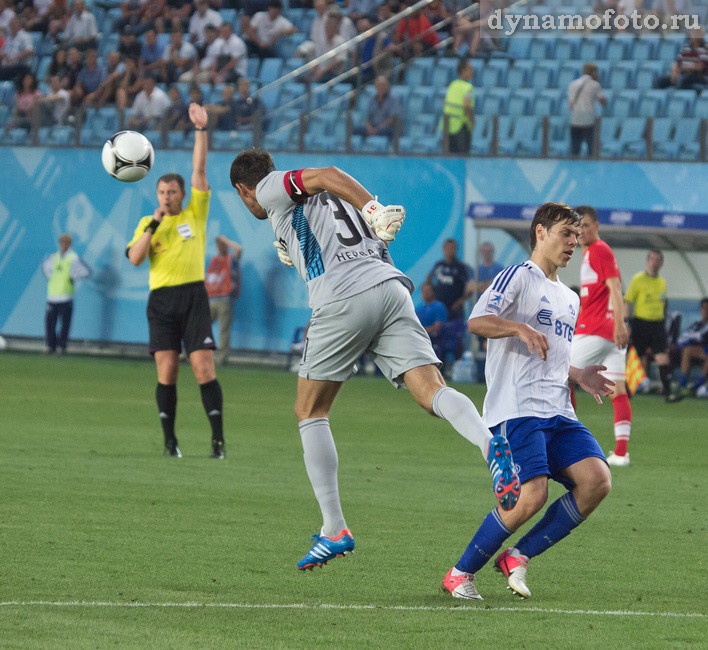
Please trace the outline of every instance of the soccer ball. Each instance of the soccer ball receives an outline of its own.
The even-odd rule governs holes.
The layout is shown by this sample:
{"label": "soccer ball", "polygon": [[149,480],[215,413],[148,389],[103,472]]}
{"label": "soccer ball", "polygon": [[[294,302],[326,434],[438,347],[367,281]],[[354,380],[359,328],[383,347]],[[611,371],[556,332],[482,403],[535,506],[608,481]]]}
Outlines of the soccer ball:
{"label": "soccer ball", "polygon": [[122,131],[112,136],[104,145],[102,152],[102,163],[106,171],[117,180],[124,182],[135,182],[145,177],[154,163],[154,150],[149,140],[143,135],[134,131]]}

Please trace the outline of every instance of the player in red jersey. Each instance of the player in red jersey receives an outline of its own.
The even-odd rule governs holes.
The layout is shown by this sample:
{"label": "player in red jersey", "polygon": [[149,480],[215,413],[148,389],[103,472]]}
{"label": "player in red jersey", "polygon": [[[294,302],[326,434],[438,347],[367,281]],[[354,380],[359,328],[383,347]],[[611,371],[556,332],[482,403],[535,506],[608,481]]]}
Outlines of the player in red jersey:
{"label": "player in red jersey", "polygon": [[614,432],[616,444],[614,452],[608,455],[607,460],[610,465],[625,466],[629,464],[629,455],[627,449],[631,429],[632,413],[625,382],[626,355],[628,342],[628,332],[624,319],[623,298],[619,268],[612,250],[599,236],[599,224],[596,210],[589,206],[580,206],[575,209],[582,218],[582,232],[580,240],[584,252],[581,273],[581,297],[580,312],[571,351],[571,366],[582,367],[598,364],[608,368],[603,374],[616,383],[611,398],[614,410]]}

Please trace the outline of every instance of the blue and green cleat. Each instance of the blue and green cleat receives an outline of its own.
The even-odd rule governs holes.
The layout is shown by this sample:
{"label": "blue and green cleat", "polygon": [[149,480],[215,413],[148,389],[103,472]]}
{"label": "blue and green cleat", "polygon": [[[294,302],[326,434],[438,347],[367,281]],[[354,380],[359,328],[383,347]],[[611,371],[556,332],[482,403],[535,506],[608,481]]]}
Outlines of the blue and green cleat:
{"label": "blue and green cleat", "polygon": [[490,439],[487,461],[488,467],[492,475],[494,494],[502,510],[510,510],[514,508],[520,496],[521,487],[519,479],[514,469],[514,463],[508,441],[504,436],[498,435]]}
{"label": "blue and green cleat", "polygon": [[297,570],[312,570],[316,566],[320,567],[337,557],[345,556],[354,549],[355,543],[352,535],[350,529],[344,529],[335,537],[327,537],[322,534],[315,534],[311,537],[314,543],[306,555],[297,564]]}

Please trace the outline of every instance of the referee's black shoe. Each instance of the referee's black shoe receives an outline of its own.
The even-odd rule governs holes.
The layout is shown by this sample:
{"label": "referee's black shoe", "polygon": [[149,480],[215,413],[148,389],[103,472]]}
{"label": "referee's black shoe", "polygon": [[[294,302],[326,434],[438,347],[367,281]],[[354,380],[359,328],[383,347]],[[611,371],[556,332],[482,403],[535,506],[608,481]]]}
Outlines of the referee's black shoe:
{"label": "referee's black shoe", "polygon": [[165,441],[165,450],[164,452],[166,456],[176,458],[182,458],[182,454],[178,446],[176,439]]}
{"label": "referee's black shoe", "polygon": [[212,439],[212,452],[209,458],[216,459],[225,459],[225,448],[223,440],[216,440]]}

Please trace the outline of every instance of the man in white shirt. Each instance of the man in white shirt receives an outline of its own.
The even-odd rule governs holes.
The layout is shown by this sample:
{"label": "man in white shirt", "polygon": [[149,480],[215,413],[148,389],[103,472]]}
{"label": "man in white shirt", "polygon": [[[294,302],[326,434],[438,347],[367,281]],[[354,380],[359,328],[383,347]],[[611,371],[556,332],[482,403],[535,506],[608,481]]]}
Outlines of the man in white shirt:
{"label": "man in white shirt", "polygon": [[599,82],[599,74],[597,66],[593,63],[585,63],[583,67],[583,75],[569,84],[568,89],[568,101],[571,112],[570,128],[571,132],[571,155],[576,156],[580,155],[582,142],[587,142],[588,155],[593,154],[593,144],[595,136],[595,102],[600,103],[603,107],[606,103],[606,99]]}
{"label": "man in white shirt", "polygon": [[10,19],[9,26],[9,34],[6,39],[4,44],[0,50],[0,80],[12,80],[20,76],[29,71],[30,58],[34,55],[34,46],[31,38],[25,30],[21,29],[21,23],[17,17]]}
{"label": "man in white shirt", "polygon": [[[316,45],[314,56],[318,58],[326,54],[345,43],[345,41],[340,32],[340,25],[342,17],[341,12],[340,11],[333,13],[327,12],[327,19],[325,23],[325,29],[324,40]],[[312,82],[325,82],[330,80],[342,72],[345,68],[349,53],[344,51],[319,64],[310,73]]]}
{"label": "man in white shirt", "polygon": [[475,575],[514,532],[541,510],[547,500],[549,476],[570,490],[551,505],[538,523],[512,547],[495,559],[496,568],[506,576],[510,590],[525,599],[532,594],[526,585],[526,568],[530,558],[540,554],[565,537],[591,514],[609,492],[611,484],[610,472],[599,444],[586,427],[578,421],[570,401],[569,381],[578,384],[601,404],[601,397],[609,394],[613,383],[598,373],[604,366],[591,366],[581,369],[570,366],[571,347],[579,306],[579,297],[559,280],[558,269],[566,267],[577,245],[581,229],[581,218],[571,207],[560,203],[547,203],[538,209],[531,224],[531,259],[520,265],[512,266],[499,273],[474,307],[468,323],[470,332],[488,339],[486,370],[487,392],[482,419],[493,434],[504,436],[508,441],[522,486],[521,495],[515,508],[507,512],[496,508],[485,519],[457,564],[445,577],[442,587],[458,598],[481,599],[475,585]]}
{"label": "man in white shirt", "polygon": [[204,27],[204,40],[203,45],[205,50],[205,54],[201,59],[195,58],[193,67],[179,77],[179,82],[189,83],[193,82],[204,83],[208,83],[211,81],[214,68],[221,49],[221,44],[219,41],[217,29],[214,25],[209,24]]}
{"label": "man in white shirt", "polygon": [[276,57],[275,47],[279,39],[284,36],[297,33],[298,29],[288,20],[282,16],[282,3],[278,0],[270,0],[267,11],[258,12],[251,18],[248,30],[247,45],[250,53],[263,58]]}
{"label": "man in white shirt", "polygon": [[219,38],[216,39],[218,54],[212,70],[212,83],[217,84],[226,82],[231,83],[237,82],[239,78],[247,76],[247,70],[248,56],[246,44],[241,38],[233,33],[233,26],[229,23],[223,23],[219,29]]}
{"label": "man in white shirt", "polygon": [[16,16],[15,12],[9,5],[9,0],[0,0],[0,28],[6,32],[8,31],[10,21]]}
{"label": "man in white shirt", "polygon": [[143,84],[143,90],[139,92],[135,99],[132,109],[132,113],[129,122],[129,128],[134,129],[159,128],[159,124],[162,118],[171,105],[171,101],[166,93],[156,85],[155,79],[151,77],[145,77]]}
{"label": "man in white shirt", "polygon": [[170,36],[170,42],[164,53],[162,58],[163,74],[163,78],[167,79],[169,83],[175,82],[180,76],[191,68],[197,57],[197,52],[195,46],[184,40],[182,31],[174,31]]}
{"label": "man in white shirt", "polygon": [[192,43],[198,46],[203,46],[205,37],[204,30],[207,25],[212,25],[217,28],[222,24],[223,20],[220,14],[213,9],[209,8],[207,0],[196,0],[195,4],[196,8],[195,12],[191,17],[189,22],[188,31]]}
{"label": "man in white shirt", "polygon": [[62,36],[63,43],[65,47],[76,47],[81,50],[85,50],[89,48],[96,47],[97,43],[96,39],[98,34],[96,19],[91,12],[86,9],[83,0],[74,0],[72,7],[72,14],[67,23]]}
{"label": "man in white shirt", "polygon": [[51,92],[40,99],[41,111],[41,118],[42,126],[51,126],[63,124],[69,108],[70,102],[70,95],[68,90],[62,87],[61,82],[61,78],[57,75],[50,76],[50,84]]}

